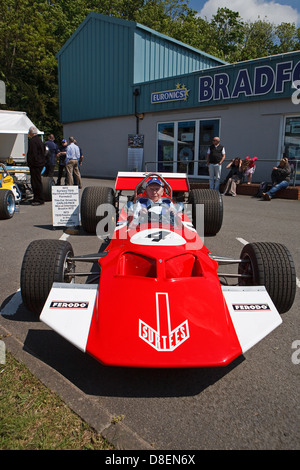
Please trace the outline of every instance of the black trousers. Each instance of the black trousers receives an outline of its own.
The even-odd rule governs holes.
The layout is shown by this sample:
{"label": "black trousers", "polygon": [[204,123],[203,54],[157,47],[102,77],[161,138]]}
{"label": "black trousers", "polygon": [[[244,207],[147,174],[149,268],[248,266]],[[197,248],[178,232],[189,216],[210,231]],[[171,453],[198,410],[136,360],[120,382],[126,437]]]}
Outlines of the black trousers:
{"label": "black trousers", "polygon": [[43,166],[39,167],[31,167],[30,170],[31,179],[31,183],[33,194],[33,201],[42,203],[44,202],[43,191],[42,178],[41,174],[43,167]]}
{"label": "black trousers", "polygon": [[61,185],[61,180],[64,174],[65,178],[65,185],[66,183],[66,170],[64,165],[59,165],[58,174],[57,185]]}

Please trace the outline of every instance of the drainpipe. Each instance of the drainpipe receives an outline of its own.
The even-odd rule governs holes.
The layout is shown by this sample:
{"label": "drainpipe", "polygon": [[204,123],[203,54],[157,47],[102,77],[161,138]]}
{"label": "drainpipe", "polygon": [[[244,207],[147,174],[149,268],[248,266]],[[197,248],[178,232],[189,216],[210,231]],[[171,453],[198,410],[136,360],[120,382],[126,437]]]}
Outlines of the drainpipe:
{"label": "drainpipe", "polygon": [[139,134],[139,117],[137,113],[137,98],[140,94],[140,92],[138,88],[135,88],[134,93],[133,91],[134,99],[134,106],[136,121],[136,134]]}

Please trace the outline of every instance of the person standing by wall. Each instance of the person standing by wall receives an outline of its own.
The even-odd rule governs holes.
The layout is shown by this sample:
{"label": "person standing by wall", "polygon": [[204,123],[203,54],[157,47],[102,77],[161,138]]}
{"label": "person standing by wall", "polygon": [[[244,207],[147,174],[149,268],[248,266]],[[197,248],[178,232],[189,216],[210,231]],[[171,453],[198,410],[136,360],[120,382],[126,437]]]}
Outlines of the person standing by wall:
{"label": "person standing by wall", "polygon": [[209,148],[207,154],[207,162],[209,174],[209,179],[210,189],[215,189],[219,191],[221,172],[222,164],[225,158],[225,149],[220,143],[220,137],[214,137],[212,145]]}
{"label": "person standing by wall", "polygon": [[35,126],[30,126],[28,134],[29,139],[28,142],[27,163],[30,169],[31,183],[33,195],[32,205],[39,205],[44,204],[43,190],[41,173],[46,163],[45,151],[45,147],[41,139]]}
{"label": "person standing by wall", "polygon": [[66,162],[67,185],[72,186],[75,177],[76,184],[78,184],[79,188],[82,188],[81,178],[78,166],[79,161],[80,157],[80,152],[79,148],[74,141],[74,137],[69,137],[69,144],[66,151],[66,158],[65,162]]}
{"label": "person standing by wall", "polygon": [[[78,161],[78,169],[81,175],[80,168],[81,164],[82,166],[83,157],[82,150],[77,141],[75,140],[74,139],[74,143],[79,147],[80,157]],[[78,185],[78,182],[75,177],[74,180],[74,184],[77,185]]]}

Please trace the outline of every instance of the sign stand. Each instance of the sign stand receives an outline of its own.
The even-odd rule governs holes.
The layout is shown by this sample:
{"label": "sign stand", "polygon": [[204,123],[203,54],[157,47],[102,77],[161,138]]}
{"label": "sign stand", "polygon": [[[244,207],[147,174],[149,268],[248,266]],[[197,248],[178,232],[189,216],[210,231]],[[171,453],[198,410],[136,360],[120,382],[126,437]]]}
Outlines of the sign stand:
{"label": "sign stand", "polygon": [[79,215],[79,190],[78,186],[52,186],[52,219],[53,227],[70,227],[74,228],[80,226]]}

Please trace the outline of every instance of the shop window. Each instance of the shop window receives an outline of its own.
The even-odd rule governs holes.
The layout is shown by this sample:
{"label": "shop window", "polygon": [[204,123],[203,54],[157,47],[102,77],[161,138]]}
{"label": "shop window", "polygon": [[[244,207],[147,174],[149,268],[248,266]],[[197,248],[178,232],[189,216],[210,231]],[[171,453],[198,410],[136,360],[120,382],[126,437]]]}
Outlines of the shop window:
{"label": "shop window", "polygon": [[190,121],[186,122],[178,122],[178,137],[177,146],[178,144],[177,153],[177,171],[187,173],[193,176],[194,172],[194,167],[195,137],[195,121]]}
{"label": "shop window", "polygon": [[158,171],[173,172],[174,148],[174,123],[163,123],[158,125]]}
{"label": "shop window", "polygon": [[286,117],[284,139],[284,149],[283,156],[288,158],[291,167],[292,173],[292,177],[295,177],[296,180],[300,178],[299,165],[300,164],[296,165],[296,160],[300,160],[300,116],[295,116],[291,117]]}

